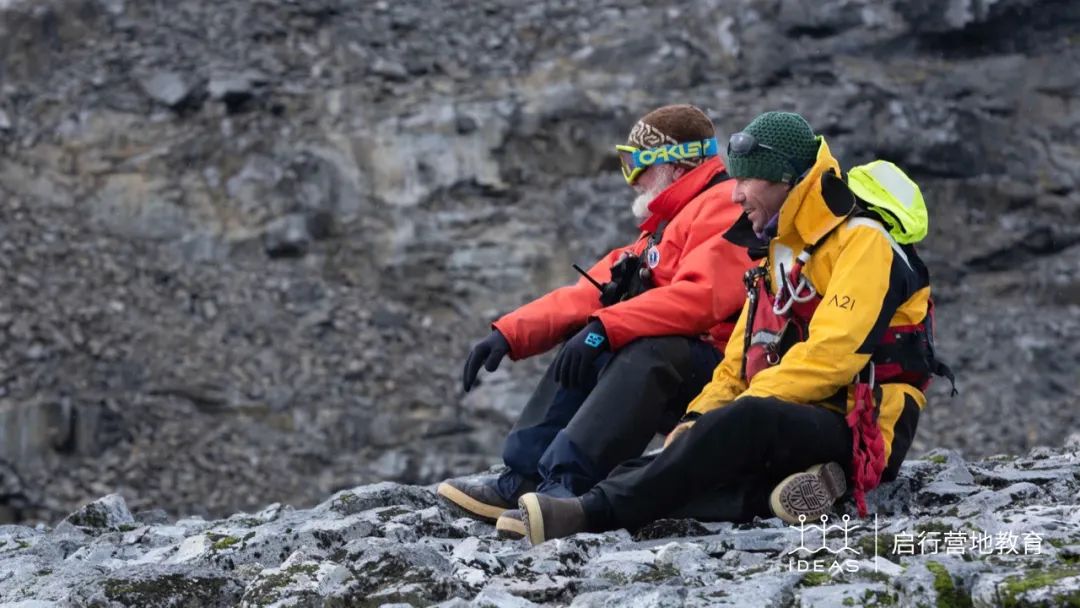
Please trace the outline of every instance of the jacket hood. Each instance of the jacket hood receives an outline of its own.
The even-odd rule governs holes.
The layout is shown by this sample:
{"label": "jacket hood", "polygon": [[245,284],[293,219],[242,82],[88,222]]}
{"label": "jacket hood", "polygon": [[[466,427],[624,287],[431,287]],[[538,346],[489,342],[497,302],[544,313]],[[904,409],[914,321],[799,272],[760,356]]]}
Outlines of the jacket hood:
{"label": "jacket hood", "polygon": [[855,199],[843,181],[838,161],[833,157],[824,138],[819,136],[820,143],[815,163],[789,193],[780,211],[777,237],[783,239],[795,232],[804,244],[812,244],[817,242],[847,218],[855,208]]}

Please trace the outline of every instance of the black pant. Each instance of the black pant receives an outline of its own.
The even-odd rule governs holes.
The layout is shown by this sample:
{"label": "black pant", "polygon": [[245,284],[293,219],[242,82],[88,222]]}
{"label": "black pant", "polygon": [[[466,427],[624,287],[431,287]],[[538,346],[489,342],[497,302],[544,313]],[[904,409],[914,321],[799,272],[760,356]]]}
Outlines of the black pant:
{"label": "black pant", "polygon": [[577,496],[589,490],[621,462],[638,456],[657,432],[667,432],[676,424],[690,402],[708,381],[721,356],[713,346],[695,338],[670,336],[638,339],[598,362],[594,384],[577,389],[567,390],[554,382],[553,371],[550,367],[505,442],[503,459],[513,473],[500,479],[499,491],[507,496],[512,494],[522,479],[530,479],[540,484],[539,491],[558,496]]}
{"label": "black pant", "polygon": [[699,418],[693,427],[660,454],[626,463],[583,497],[590,529],[598,531],[623,527],[633,529],[665,516],[694,517],[709,520],[743,521],[769,514],[768,495],[772,488],[786,476],[819,463],[834,461],[848,469],[850,465],[852,436],[843,416],[824,407],[787,403],[775,398],[741,398]]}

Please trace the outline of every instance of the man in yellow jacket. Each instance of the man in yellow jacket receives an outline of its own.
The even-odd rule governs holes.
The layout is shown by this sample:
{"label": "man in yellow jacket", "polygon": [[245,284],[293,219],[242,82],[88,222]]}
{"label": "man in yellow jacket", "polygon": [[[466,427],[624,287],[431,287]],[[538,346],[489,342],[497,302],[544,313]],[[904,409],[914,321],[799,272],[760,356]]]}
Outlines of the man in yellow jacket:
{"label": "man in yellow jacket", "polygon": [[770,111],[758,117],[728,142],[728,169],[737,182],[732,196],[745,213],[725,236],[765,259],[745,276],[748,296],[719,366],[659,455],[628,461],[582,497],[561,499],[527,493],[518,501],[523,522],[532,543],[583,531],[638,527],[665,515],[740,521],[772,514],[790,522],[819,517],[847,492],[850,477],[860,512],[865,512],[863,492],[895,476],[913,438],[931,374],[941,369],[934,359],[928,271],[911,246],[898,243],[882,220],[854,195],[824,140],[797,114]]}

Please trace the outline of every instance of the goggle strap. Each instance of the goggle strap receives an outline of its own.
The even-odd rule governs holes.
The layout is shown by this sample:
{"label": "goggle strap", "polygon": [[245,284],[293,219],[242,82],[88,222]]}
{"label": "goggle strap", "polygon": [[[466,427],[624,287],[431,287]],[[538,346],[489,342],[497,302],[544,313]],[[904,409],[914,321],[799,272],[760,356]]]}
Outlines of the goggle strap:
{"label": "goggle strap", "polygon": [[632,154],[634,168],[647,167],[655,164],[672,163],[698,158],[706,158],[718,155],[718,143],[714,137],[707,139],[636,150]]}

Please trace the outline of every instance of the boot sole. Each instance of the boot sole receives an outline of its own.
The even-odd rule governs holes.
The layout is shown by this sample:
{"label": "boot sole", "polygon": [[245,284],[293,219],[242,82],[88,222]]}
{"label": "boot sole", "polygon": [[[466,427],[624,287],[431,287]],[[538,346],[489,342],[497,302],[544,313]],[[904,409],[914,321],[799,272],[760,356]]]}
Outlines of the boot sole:
{"label": "boot sole", "polygon": [[812,467],[809,471],[796,473],[787,477],[775,487],[770,496],[770,507],[775,515],[790,524],[800,524],[799,515],[804,516],[804,521],[813,520],[830,511],[836,500],[843,496],[847,488],[846,477],[842,468],[837,463],[829,463],[820,466]]}
{"label": "boot sole", "polygon": [[519,507],[522,513],[522,520],[526,535],[531,545],[537,545],[545,541],[543,517],[540,507],[538,497],[534,494],[530,493],[522,496],[519,500]]}
{"label": "boot sole", "polygon": [[505,512],[510,509],[481,502],[447,483],[441,483],[437,488],[437,494],[453,506],[459,509],[467,516],[489,523],[496,523],[499,517]]}
{"label": "boot sole", "polygon": [[526,537],[526,525],[520,518],[504,515],[499,517],[496,523],[496,531],[498,538],[505,540],[519,540]]}

